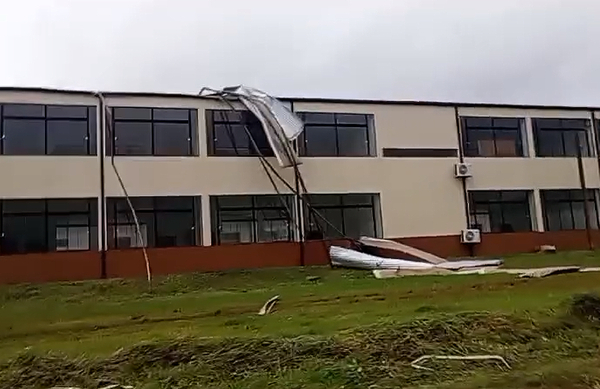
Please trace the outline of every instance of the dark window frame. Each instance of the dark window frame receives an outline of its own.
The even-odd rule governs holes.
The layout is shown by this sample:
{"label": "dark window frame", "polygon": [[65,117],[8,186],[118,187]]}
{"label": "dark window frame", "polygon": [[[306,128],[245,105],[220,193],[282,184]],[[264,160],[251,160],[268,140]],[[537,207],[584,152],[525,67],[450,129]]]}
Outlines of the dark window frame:
{"label": "dark window frame", "polygon": [[[265,198],[265,196],[277,196],[269,194],[261,194],[257,195],[210,195],[211,226],[211,238],[214,245],[228,244],[221,241],[222,221],[221,211],[243,211],[252,213],[250,219],[240,218],[240,222],[252,222],[251,238],[251,242],[247,242],[229,243],[233,244],[266,243],[259,240],[258,227],[260,219],[258,213],[264,211],[276,211],[281,212],[282,217],[272,218],[264,220],[286,221],[288,229],[288,240],[272,240],[266,242],[289,242],[294,240],[295,230],[295,217],[293,207],[293,195],[283,195],[291,214],[286,216],[287,211],[282,204],[275,206],[257,206],[257,198]],[[220,207],[219,200],[224,197],[243,197],[250,198],[250,205]],[[227,220],[231,222],[236,220]]]}
{"label": "dark window frame", "polygon": [[[482,226],[477,223],[477,215],[488,215],[490,227],[490,231],[481,231],[485,233],[522,232],[533,231],[534,225],[532,215],[532,206],[531,202],[533,190],[473,190],[468,192],[470,223],[471,228],[477,228],[481,229]],[[527,212],[524,217],[529,221],[528,228],[514,230],[516,229],[509,230],[504,226],[511,225],[507,222],[505,214],[508,210],[517,205],[521,206],[526,205]],[[500,207],[500,223],[498,224],[492,219],[493,214],[491,209],[494,205]],[[524,195],[524,200],[519,200],[503,199],[503,197],[507,197],[512,194]],[[477,210],[477,205],[486,207],[486,212],[481,212]],[[483,196],[488,195],[488,199],[481,198],[477,199],[477,195]],[[500,228],[495,228],[497,224]]]}
{"label": "dark window frame", "polygon": [[[231,126],[247,126],[248,131],[252,133],[255,131],[265,132],[258,118],[248,110],[214,109],[206,109],[205,112],[207,151],[208,156],[225,157],[256,157],[262,155],[266,157],[273,157],[274,153],[265,135],[264,139],[254,139],[259,150],[257,151],[250,139],[244,130],[244,134],[247,144],[238,146],[233,137]],[[230,140],[233,146],[232,150],[217,147],[217,135],[216,126],[224,125],[228,131],[226,135]],[[239,120],[235,120],[229,119],[229,115],[233,113],[237,113],[241,116]],[[240,153],[239,150],[243,150],[248,151]]]}
{"label": "dark window frame", "polygon": [[[565,133],[572,132],[583,133],[583,137],[580,139],[583,144],[581,149],[582,157],[592,157],[594,154],[591,139],[591,122],[589,119],[575,118],[551,118],[535,117],[531,119],[534,142],[536,157],[545,158],[559,157],[568,158],[577,157],[577,152],[573,155],[567,153],[566,148]],[[561,153],[549,155],[541,152],[541,135],[544,133],[552,133],[550,132],[560,133],[561,141]],[[541,128],[540,123],[545,120],[547,121],[554,120],[559,122],[561,127],[553,128],[547,127]],[[568,124],[574,121],[582,121],[586,124],[582,127],[575,127]]]}
{"label": "dark window frame", "polygon": [[[58,198],[56,199],[4,199],[0,200],[0,255],[38,253],[61,252],[65,251],[69,252],[98,250],[98,245],[97,232],[99,227],[98,218],[98,198]],[[45,238],[44,247],[44,251],[36,250],[23,253],[17,252],[5,252],[3,241],[5,237],[4,223],[5,225],[5,216],[11,217],[28,216],[33,216],[42,217],[44,221],[44,234]],[[88,249],[56,250],[50,250],[49,227],[49,219],[53,216],[75,216],[87,216],[87,224],[80,223],[69,224],[63,227],[87,227],[89,236]],[[49,206],[53,203],[61,202],[70,200],[86,201],[87,205],[87,211],[73,211],[69,212],[63,211],[53,211],[49,210]],[[5,212],[7,202],[16,201],[30,201],[28,200],[37,202],[44,205],[38,211],[28,212],[23,211],[15,212],[9,211]],[[96,235],[95,239],[92,235],[95,227]]]}
{"label": "dark window frame", "polygon": [[[304,123],[304,130],[298,138],[298,152],[300,157],[312,157],[316,158],[323,157],[337,157],[362,158],[377,157],[375,121],[375,115],[371,113],[326,112],[308,111],[295,112]],[[306,129],[311,127],[327,127],[332,129],[335,133],[335,151],[331,153],[315,155],[309,154],[307,146],[309,141],[306,137]],[[366,147],[367,152],[363,155],[347,154],[340,152],[340,127],[353,128],[359,129],[363,128],[365,133]],[[324,114],[333,115],[333,123],[329,122],[323,122],[321,123],[313,122],[306,123],[305,117],[311,114]],[[364,124],[350,123],[342,123],[338,120],[340,116],[362,116],[365,120]]]}
{"label": "dark window frame", "polygon": [[[574,203],[583,203],[585,208],[585,202],[582,191],[581,189],[549,189],[547,190],[540,190],[540,194],[544,224],[544,231],[551,231],[581,230],[586,228],[576,228],[576,221],[573,206]],[[550,228],[550,220],[548,211],[549,203],[560,204],[569,204],[571,220],[573,227],[572,229],[567,228],[563,228],[563,222],[561,218],[558,219],[561,226],[558,230]],[[596,189],[587,189],[588,203],[593,206],[593,215],[590,215],[591,229],[598,229],[599,222],[598,219],[598,193]],[[564,199],[547,199],[547,195],[553,195],[561,194],[566,195]],[[581,193],[581,198],[573,198],[576,193]]]}
{"label": "dark window frame", "polygon": [[[332,239],[342,238],[347,236],[348,227],[346,223],[344,209],[370,209],[372,214],[374,231],[373,231],[375,238],[381,235],[380,217],[379,213],[381,212],[378,205],[379,198],[379,194],[375,193],[313,193],[306,195],[307,204],[303,202],[304,222],[304,234],[307,240]],[[319,238],[310,238],[314,231],[321,232],[311,229],[311,225],[323,226],[328,229],[327,223],[324,222],[321,217],[315,214],[310,208],[318,212],[329,209],[337,209],[341,210],[341,218],[342,226],[341,231],[345,236],[323,236]],[[312,204],[316,196],[327,196],[333,199],[336,197],[340,198],[338,204]],[[348,203],[348,197],[354,195],[369,196],[369,204]]]}
{"label": "dark window frame", "polygon": [[[111,127],[113,133],[111,138],[110,131],[106,130],[106,155],[109,156],[113,155],[121,157],[133,157],[148,156],[157,157],[194,157],[199,156],[198,131],[199,131],[198,120],[198,109],[194,108],[163,107],[119,106],[112,106],[110,109],[112,122]],[[150,123],[150,133],[151,141],[150,154],[142,153],[116,153],[116,143],[114,138],[118,136],[116,129],[116,122],[121,123]],[[170,154],[157,154],[156,149],[155,132],[156,134],[155,124],[184,124],[188,124],[188,148],[186,154],[168,153]],[[117,119],[115,115],[115,111],[121,109],[137,109],[150,110],[150,119],[145,119],[141,118]],[[163,110],[168,110],[187,111],[187,119],[155,119],[155,111],[160,111]]]}
{"label": "dark window frame", "polygon": [[[0,103],[0,155],[29,156],[47,155],[56,156],[98,156],[97,137],[98,130],[97,115],[97,107],[88,105],[37,104],[23,103]],[[5,154],[5,147],[6,137],[5,130],[5,119],[14,120],[44,120],[44,154],[32,154],[28,153],[24,154]],[[81,154],[67,153],[48,153],[48,122],[55,122],[57,121],[86,122],[87,126],[86,141],[86,153]],[[66,116],[53,116],[48,117],[48,108],[55,108],[53,107],[64,108],[86,108],[86,117],[82,118],[65,115]],[[43,114],[39,115],[20,115],[6,114],[6,106],[23,106],[42,107]]]}
{"label": "dark window frame", "polygon": [[[137,196],[129,198],[133,202],[139,201],[139,199],[148,201],[152,204],[151,209],[135,209],[136,215],[140,220],[140,215],[152,215],[153,227],[153,231],[146,231],[147,235],[144,243],[146,248],[183,247],[193,247],[201,244],[201,218],[198,216],[201,209],[200,196]],[[191,245],[162,246],[157,244],[159,240],[157,219],[159,214],[189,214],[193,220]],[[117,233],[118,226],[130,226],[135,229],[135,220],[125,197],[106,197],[108,249],[135,249],[141,247],[119,247]],[[190,201],[190,208],[185,209],[181,208],[177,209],[176,208],[168,209],[156,205],[162,200],[167,198],[184,198]],[[125,215],[126,222],[119,222],[119,215]],[[119,205],[123,206],[124,210],[118,210]],[[152,246],[149,237],[152,232]]]}
{"label": "dark window frame", "polygon": [[[463,134],[462,141],[466,157],[477,158],[518,158],[527,157],[527,150],[525,150],[526,142],[524,142],[525,119],[517,117],[502,117],[492,116],[488,117],[478,116],[461,116],[461,127]],[[516,151],[516,155],[503,155],[498,153],[498,147],[497,140],[499,139],[498,132],[514,132],[516,135],[516,142],[515,147]],[[492,135],[491,140],[494,146],[494,151],[493,155],[481,155],[477,147],[473,147],[473,141],[478,139],[473,135],[484,131],[490,131]],[[490,121],[490,125],[479,125],[469,124],[469,122],[473,123],[476,119]],[[516,126],[501,125],[502,121],[507,121],[512,120],[516,122]]]}

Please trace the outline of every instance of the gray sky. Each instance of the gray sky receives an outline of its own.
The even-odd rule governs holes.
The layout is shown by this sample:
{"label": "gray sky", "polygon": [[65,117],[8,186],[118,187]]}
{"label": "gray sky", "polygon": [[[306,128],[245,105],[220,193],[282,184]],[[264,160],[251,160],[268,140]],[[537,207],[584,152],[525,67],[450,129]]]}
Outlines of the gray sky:
{"label": "gray sky", "polygon": [[227,0],[0,0],[0,48],[0,85],[38,86],[94,90],[177,92],[196,92],[203,86],[217,87],[246,84],[276,95],[322,97],[589,105],[600,105],[600,0]]}

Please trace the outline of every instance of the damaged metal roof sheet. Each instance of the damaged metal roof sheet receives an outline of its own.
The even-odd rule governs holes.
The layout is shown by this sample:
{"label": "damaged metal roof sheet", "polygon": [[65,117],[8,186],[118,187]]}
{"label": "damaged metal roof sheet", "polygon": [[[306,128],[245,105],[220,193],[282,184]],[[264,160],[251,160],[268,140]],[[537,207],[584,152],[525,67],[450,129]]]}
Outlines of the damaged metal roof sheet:
{"label": "damaged metal roof sheet", "polygon": [[301,119],[279,100],[260,90],[240,85],[238,86],[224,88],[220,91],[214,90],[209,90],[222,98],[233,97],[238,99],[248,110],[254,114],[261,123],[268,141],[280,166],[283,167],[291,167],[299,164],[299,160],[293,147],[292,143],[300,134],[304,128],[304,124]]}

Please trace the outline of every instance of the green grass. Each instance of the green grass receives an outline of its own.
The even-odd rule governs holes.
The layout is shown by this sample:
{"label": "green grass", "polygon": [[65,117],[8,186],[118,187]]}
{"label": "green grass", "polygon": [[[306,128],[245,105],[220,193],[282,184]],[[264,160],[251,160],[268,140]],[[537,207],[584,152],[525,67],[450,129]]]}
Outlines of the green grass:
{"label": "green grass", "polygon": [[[116,351],[145,341],[160,342],[185,337],[213,342],[232,337],[251,340],[261,337],[280,339],[301,336],[321,337],[344,336],[371,325],[397,325],[440,315],[452,315],[467,311],[491,312],[495,314],[523,315],[541,320],[550,316],[573,294],[600,290],[600,273],[565,274],[541,279],[519,279],[512,275],[424,276],[382,280],[374,279],[370,272],[313,267],[306,268],[268,269],[238,272],[182,275],[157,278],[151,293],[143,280],[123,280],[7,286],[0,287],[0,360],[6,361],[26,350],[35,354],[50,352],[63,354],[69,357],[106,358]],[[235,378],[233,387],[260,387],[265,382],[276,382],[278,386],[315,387],[339,387],[340,381],[334,377],[354,362],[343,359],[335,361],[328,374],[310,364],[323,365],[321,359],[309,360],[301,366],[282,372],[259,372],[243,379]],[[567,253],[506,257],[505,267],[533,267],[565,265],[600,266],[600,252],[573,252]],[[493,387],[494,382],[513,382],[516,377],[497,374],[493,371],[469,376],[466,387]],[[558,365],[560,361],[546,361],[543,366],[534,365],[522,378],[526,383],[543,376],[544,366]],[[255,314],[265,301],[275,295],[281,298],[273,314],[261,317]],[[176,371],[169,369],[152,372],[165,375],[197,373],[193,367],[181,367]],[[573,357],[575,365],[588,367],[593,377],[600,377],[593,362],[578,363]],[[330,377],[333,386],[321,385]],[[562,370],[548,369],[548,375]]]}

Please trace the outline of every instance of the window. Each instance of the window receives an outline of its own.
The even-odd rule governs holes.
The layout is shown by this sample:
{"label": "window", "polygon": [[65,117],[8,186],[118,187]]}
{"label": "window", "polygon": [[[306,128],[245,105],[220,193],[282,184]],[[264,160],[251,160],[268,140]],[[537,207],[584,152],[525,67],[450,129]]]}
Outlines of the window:
{"label": "window", "polygon": [[97,132],[96,119],[96,108],[91,106],[76,106],[21,104],[5,104],[0,107],[1,150],[3,155],[96,155],[96,136]]}
{"label": "window", "polygon": [[310,205],[319,215],[312,211],[305,205],[304,215],[305,219],[305,233],[306,239],[324,239],[345,237],[358,238],[362,236],[374,237],[379,236],[380,231],[378,227],[379,213],[376,203],[379,195],[369,194],[312,194],[307,196],[307,200]]}
{"label": "window", "polygon": [[56,251],[85,250],[97,249],[97,199],[63,199],[39,200],[28,199],[24,200],[4,200],[0,201],[1,213],[1,228],[0,253],[5,254],[28,253]]}
{"label": "window", "polygon": [[138,234],[132,213],[125,198],[107,198],[108,232],[109,248],[158,247],[192,246],[200,243],[199,228],[195,227],[201,225],[199,213],[195,212],[200,209],[200,197],[136,197],[130,198],[140,225],[141,239]]}
{"label": "window", "polygon": [[[257,117],[248,111],[218,110],[206,110],[208,144],[209,148],[208,152],[210,156],[257,156],[261,154],[265,156],[273,156],[274,154],[261,124]],[[258,148],[258,152],[248,135],[248,131],[252,137]]]}
{"label": "window", "polygon": [[370,114],[323,113],[310,113],[306,112],[297,114],[305,123],[304,130],[299,138],[299,152],[301,156],[325,157],[334,156],[355,157],[376,156],[374,129],[374,116]]}
{"label": "window", "polygon": [[293,240],[292,196],[288,195],[283,196],[273,195],[228,195],[211,197],[212,226],[213,241],[217,244],[286,241]]}
{"label": "window", "polygon": [[110,140],[110,136],[107,132],[107,154],[113,152],[117,155],[126,156],[193,156],[198,155],[197,128],[197,110],[191,109],[167,108],[134,108],[114,107],[112,111],[114,142]]}
{"label": "window", "polygon": [[466,157],[521,157],[526,155],[523,142],[523,131],[524,127],[522,119],[514,118],[469,117],[462,117],[462,127],[464,132],[463,143]]}
{"label": "window", "polygon": [[537,157],[577,157],[579,145],[581,145],[581,152],[583,157],[588,157],[592,155],[589,141],[590,121],[586,119],[532,119],[536,151]]}
{"label": "window", "polygon": [[530,202],[531,191],[517,190],[509,191],[469,191],[469,196],[471,219],[471,224],[473,228],[477,228],[484,232],[510,232],[531,231],[532,229]]}
{"label": "window", "polygon": [[[585,216],[585,205],[584,194],[582,190],[574,189],[572,190],[542,190],[540,191],[543,208],[545,227],[546,231],[552,231],[582,229],[586,229]],[[590,227],[594,229],[598,229],[597,195],[597,191],[593,190],[587,190],[587,205],[590,218]]]}

